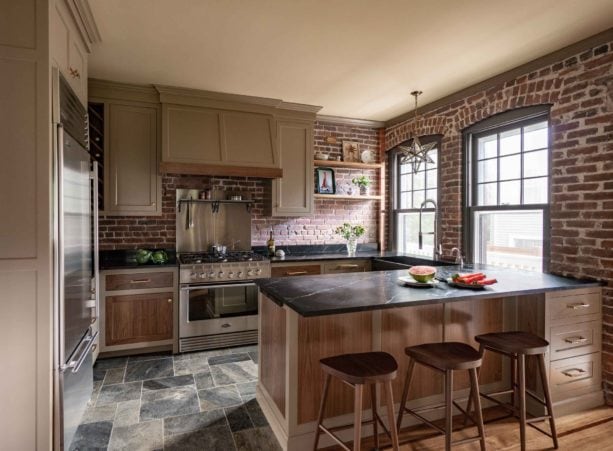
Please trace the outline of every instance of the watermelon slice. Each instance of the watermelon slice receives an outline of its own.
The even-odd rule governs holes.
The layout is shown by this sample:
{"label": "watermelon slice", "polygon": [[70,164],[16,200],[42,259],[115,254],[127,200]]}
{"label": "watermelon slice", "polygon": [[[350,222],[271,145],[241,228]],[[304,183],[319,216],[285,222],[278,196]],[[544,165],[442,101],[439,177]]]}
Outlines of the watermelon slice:
{"label": "watermelon slice", "polygon": [[412,266],[408,271],[409,275],[414,278],[418,282],[425,283],[429,282],[435,278],[436,272],[436,268],[429,266]]}

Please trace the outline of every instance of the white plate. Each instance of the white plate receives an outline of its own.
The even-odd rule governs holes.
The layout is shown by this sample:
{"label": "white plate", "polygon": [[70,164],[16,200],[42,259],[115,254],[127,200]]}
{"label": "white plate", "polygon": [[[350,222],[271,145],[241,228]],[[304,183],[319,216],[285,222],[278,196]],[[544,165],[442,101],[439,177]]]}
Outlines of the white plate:
{"label": "white plate", "polygon": [[435,279],[431,280],[433,281],[422,283],[424,282],[419,282],[414,279],[410,276],[402,276],[397,279],[406,286],[425,288],[428,287],[433,287],[437,285],[438,281]]}
{"label": "white plate", "polygon": [[376,157],[375,153],[371,150],[366,150],[361,153],[361,161],[364,163],[375,163],[376,161]]}

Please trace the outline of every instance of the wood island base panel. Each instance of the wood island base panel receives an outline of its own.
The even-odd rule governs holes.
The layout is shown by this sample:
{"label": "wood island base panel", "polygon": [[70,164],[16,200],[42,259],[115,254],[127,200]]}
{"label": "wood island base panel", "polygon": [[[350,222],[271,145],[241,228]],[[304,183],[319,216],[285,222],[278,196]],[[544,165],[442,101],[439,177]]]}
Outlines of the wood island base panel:
{"label": "wood island base panel", "polygon": [[[319,279],[308,277],[284,278],[288,295],[284,300],[276,286],[274,301],[268,294],[265,280],[260,286],[260,320],[258,401],[283,449],[291,451],[312,450],[324,378],[318,361],[325,357],[347,353],[382,351],[392,354],[399,364],[398,376],[393,382],[394,410],[397,414],[408,364],[403,348],[428,342],[445,341],[460,341],[479,348],[473,337],[478,334],[512,330],[523,330],[537,334],[551,343],[546,358],[555,414],[559,416],[604,404],[604,398],[601,386],[601,288],[596,284],[583,284],[560,278],[564,288],[554,287],[550,278],[548,287],[528,293],[499,290],[473,296],[461,294],[461,300],[450,297],[433,303],[433,293],[427,295],[429,303],[417,302],[413,288],[406,296],[413,296],[413,302],[398,301],[398,307],[365,308],[364,300],[356,299],[360,309],[350,312],[345,302],[341,313],[331,313],[320,298],[312,300],[323,308],[324,314],[309,310],[309,316],[301,315],[295,305],[308,302],[309,295],[301,299],[300,288],[311,278],[313,287]],[[443,399],[443,381],[438,373],[419,365],[415,371],[409,397],[409,407],[416,407],[441,403]],[[324,422],[330,427],[353,422],[353,394],[351,388],[332,378]],[[507,357],[486,351],[479,379],[481,387],[489,392],[506,388],[510,380],[510,363]],[[468,377],[460,372],[454,378],[454,399],[467,399],[469,384]],[[529,356],[526,377],[530,389],[539,392],[541,388],[535,384],[537,364]],[[321,435],[319,447],[325,448],[334,444],[329,437]],[[345,292],[352,290],[345,276],[337,276]],[[379,413],[386,422],[385,403],[379,395]],[[364,418],[371,418],[370,401],[364,400]],[[431,419],[443,418],[443,410],[437,410],[426,416]],[[528,403],[529,413],[542,414],[538,405]],[[345,440],[352,440],[352,428],[338,434]],[[363,427],[363,437],[373,436],[371,425]],[[414,419],[405,417],[401,428],[415,424]],[[334,291],[327,282],[330,304],[334,304]],[[380,286],[380,296],[385,297],[386,287]],[[270,285],[279,285],[277,281],[270,279]]]}

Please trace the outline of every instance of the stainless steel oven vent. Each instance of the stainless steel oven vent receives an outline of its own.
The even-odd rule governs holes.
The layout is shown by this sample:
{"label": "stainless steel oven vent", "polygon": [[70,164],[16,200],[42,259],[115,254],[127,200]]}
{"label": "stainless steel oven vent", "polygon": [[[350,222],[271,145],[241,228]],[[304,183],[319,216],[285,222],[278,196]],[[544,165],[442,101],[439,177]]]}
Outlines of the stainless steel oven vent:
{"label": "stainless steel oven vent", "polygon": [[221,334],[184,338],[181,338],[179,344],[179,352],[186,352],[200,350],[205,350],[255,344],[258,342],[258,330],[250,330],[246,331],[236,332]]}

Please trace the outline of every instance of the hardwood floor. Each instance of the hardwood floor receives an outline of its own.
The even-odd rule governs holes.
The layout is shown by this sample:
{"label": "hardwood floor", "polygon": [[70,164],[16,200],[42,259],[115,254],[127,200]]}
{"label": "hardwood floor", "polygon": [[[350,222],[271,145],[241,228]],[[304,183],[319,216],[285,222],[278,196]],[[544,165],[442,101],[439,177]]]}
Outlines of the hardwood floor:
{"label": "hardwood floor", "polygon": [[[556,422],[560,450],[595,451],[604,451],[613,450],[613,407],[602,407],[558,418]],[[519,439],[519,427],[517,421],[511,418],[496,421],[495,419],[504,416],[504,412],[497,408],[491,408],[484,411],[487,450],[506,451],[520,450]],[[400,451],[436,451],[444,449],[444,439],[442,435],[434,435],[429,428],[416,427],[400,431]],[[553,449],[551,439],[529,427],[527,433],[527,448],[532,451],[536,451]],[[473,427],[454,433],[454,440],[475,435],[477,429]],[[479,450],[479,443],[474,443],[453,447],[453,451],[466,451]],[[362,449],[368,450],[373,448],[373,439],[365,439],[362,443]],[[389,437],[381,435],[381,441],[385,446],[381,449],[390,450]],[[459,428],[461,420],[459,416],[454,418],[454,424]],[[326,451],[340,451],[340,447],[329,447]],[[422,438],[429,435],[429,438]]]}

